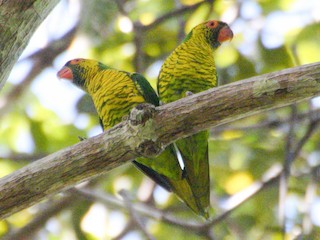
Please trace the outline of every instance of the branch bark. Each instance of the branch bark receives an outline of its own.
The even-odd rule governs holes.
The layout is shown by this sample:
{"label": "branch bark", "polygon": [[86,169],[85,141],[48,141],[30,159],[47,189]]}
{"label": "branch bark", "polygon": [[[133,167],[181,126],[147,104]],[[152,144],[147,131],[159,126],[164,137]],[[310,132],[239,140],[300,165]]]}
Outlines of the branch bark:
{"label": "branch bark", "polygon": [[49,13],[58,2],[58,0],[17,0],[15,1],[0,1],[0,77],[0,90],[1,90],[13,66],[24,49],[32,35],[42,21],[46,18]]}
{"label": "branch bark", "polygon": [[284,70],[251,78],[213,89],[156,108],[149,105],[140,105],[132,110],[129,118],[108,131],[104,133],[52,154],[28,165],[16,171],[0,180],[0,218],[4,218],[16,212],[32,205],[51,195],[61,191],[81,182],[117,167],[139,156],[156,156],[165,146],[178,139],[195,133],[202,130],[239,119],[266,110],[284,106],[316,96],[320,94],[320,62]]}

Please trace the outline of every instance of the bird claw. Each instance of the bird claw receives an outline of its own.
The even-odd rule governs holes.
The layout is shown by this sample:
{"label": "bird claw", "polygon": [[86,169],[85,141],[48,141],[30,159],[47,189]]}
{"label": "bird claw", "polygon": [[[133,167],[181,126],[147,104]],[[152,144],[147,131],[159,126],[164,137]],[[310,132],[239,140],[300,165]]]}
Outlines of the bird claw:
{"label": "bird claw", "polygon": [[194,94],[190,91],[186,91],[185,95],[186,95],[187,97],[192,95]]}
{"label": "bird claw", "polygon": [[129,115],[125,115],[122,117],[122,121],[125,121],[129,119]]}
{"label": "bird claw", "polygon": [[155,112],[155,106],[151,104],[147,103],[143,103],[139,104],[134,108],[131,111],[129,116],[129,120],[132,126],[136,126],[140,124],[144,124],[151,118],[152,118]]}
{"label": "bird claw", "polygon": [[81,141],[88,139],[87,138],[80,136],[78,136],[78,139]]}

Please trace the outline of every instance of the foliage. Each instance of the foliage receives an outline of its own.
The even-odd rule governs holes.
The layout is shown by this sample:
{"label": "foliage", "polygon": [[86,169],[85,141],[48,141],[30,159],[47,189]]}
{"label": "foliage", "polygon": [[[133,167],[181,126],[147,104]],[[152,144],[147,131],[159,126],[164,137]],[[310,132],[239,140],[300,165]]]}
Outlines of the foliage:
{"label": "foliage", "polygon": [[[220,127],[211,130],[210,149],[212,206],[215,212],[214,218],[231,209],[231,213],[221,218],[208,223],[206,228],[204,221],[194,215],[174,196],[161,189],[130,165],[125,165],[90,182],[86,188],[92,191],[91,195],[78,192],[66,193],[72,196],[72,201],[47,217],[51,220],[38,222],[35,239],[136,239],[147,238],[163,239],[174,234],[175,239],[250,239],[281,239],[284,230],[288,239],[298,238],[315,239],[319,236],[320,215],[319,200],[319,132],[317,128],[319,101],[315,99],[285,108],[273,110]],[[283,69],[296,65],[319,61],[320,51],[319,45],[320,31],[319,18],[316,14],[316,1],[287,0],[283,1],[223,1],[169,0],[153,1],[147,0],[83,1],[78,24],[78,31],[70,47],[62,54],[57,57],[54,65],[59,68],[69,59],[77,57],[91,57],[116,68],[143,73],[155,87],[158,72],[163,61],[187,32],[198,23],[208,19],[220,19],[229,23],[235,34],[234,39],[220,48],[216,57],[220,84],[224,84],[264,73]],[[91,101],[79,91],[61,81],[56,83],[67,91],[51,93],[50,104],[42,96],[53,91],[48,85],[55,77],[55,68],[49,67],[47,71],[39,75],[30,83],[25,81],[28,71],[24,70],[20,82],[12,75],[0,97],[0,176],[4,176],[33,160],[78,142],[78,136],[89,137],[101,132]],[[62,196],[54,196],[49,203],[38,205],[14,215],[0,223],[0,235],[4,235],[12,228],[22,232],[35,219],[44,214]],[[291,171],[288,180],[288,186],[279,183],[279,169],[289,162]],[[258,192],[242,203],[240,193],[246,194],[260,185]],[[177,217],[172,221],[155,217],[159,208],[164,215]],[[154,210],[149,215],[135,207],[141,203]],[[71,12],[77,1],[61,1]],[[19,85],[25,86],[22,93],[10,95]],[[89,43],[83,52],[77,48],[84,42]],[[4,109],[8,102],[14,103],[14,108]],[[25,62],[35,66],[32,58],[26,58]],[[126,189],[127,194],[119,196],[120,189]],[[99,198],[95,192],[103,193],[106,199]],[[286,194],[279,203],[279,192]],[[240,204],[233,206],[231,199]],[[21,70],[18,63],[15,72]],[[69,99],[68,94],[75,96]]]}

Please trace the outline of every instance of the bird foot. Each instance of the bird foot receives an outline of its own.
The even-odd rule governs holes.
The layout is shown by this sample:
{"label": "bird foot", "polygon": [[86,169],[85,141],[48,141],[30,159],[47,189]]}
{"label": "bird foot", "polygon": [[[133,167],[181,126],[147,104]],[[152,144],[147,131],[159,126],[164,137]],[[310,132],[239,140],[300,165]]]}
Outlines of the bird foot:
{"label": "bird foot", "polygon": [[190,91],[186,91],[186,93],[185,93],[187,97],[192,95],[194,94]]}
{"label": "bird foot", "polygon": [[151,118],[152,118],[155,112],[155,106],[151,104],[147,103],[143,103],[136,106],[136,107],[132,109],[130,113],[129,118],[131,125],[136,126],[140,124],[144,124]]}
{"label": "bird foot", "polygon": [[78,139],[81,141],[88,139],[86,137],[78,136]]}
{"label": "bird foot", "polygon": [[129,119],[129,115],[126,115],[122,117],[122,121],[125,121]]}

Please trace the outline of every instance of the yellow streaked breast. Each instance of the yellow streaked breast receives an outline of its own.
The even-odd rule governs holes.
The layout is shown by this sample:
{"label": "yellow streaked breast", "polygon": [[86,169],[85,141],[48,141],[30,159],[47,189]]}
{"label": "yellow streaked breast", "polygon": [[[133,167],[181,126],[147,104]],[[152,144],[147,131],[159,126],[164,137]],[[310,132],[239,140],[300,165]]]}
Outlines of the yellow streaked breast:
{"label": "yellow streaked breast", "polygon": [[130,110],[137,105],[141,103],[145,102],[144,98],[139,92],[134,83],[128,74],[124,72],[119,71],[112,69],[108,69],[99,72],[92,83],[88,85],[88,92],[92,97],[99,116],[102,121],[105,130],[109,129],[118,123],[121,122],[123,117],[129,114]]}

